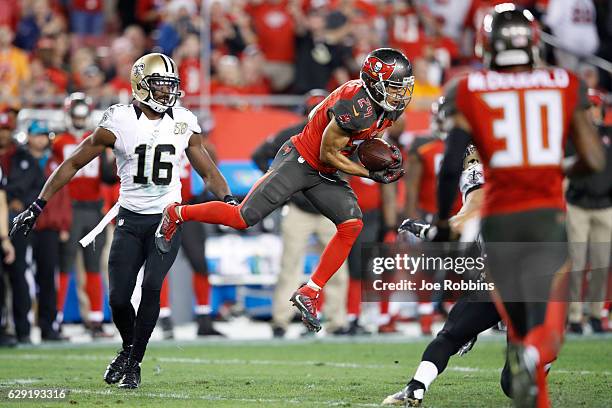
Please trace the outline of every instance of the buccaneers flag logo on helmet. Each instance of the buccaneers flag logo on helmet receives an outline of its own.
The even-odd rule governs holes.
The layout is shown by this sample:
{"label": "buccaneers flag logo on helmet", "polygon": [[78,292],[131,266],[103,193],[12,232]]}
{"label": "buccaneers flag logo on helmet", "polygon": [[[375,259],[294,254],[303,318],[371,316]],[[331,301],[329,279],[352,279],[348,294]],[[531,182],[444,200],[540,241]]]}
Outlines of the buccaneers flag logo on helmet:
{"label": "buccaneers flag logo on helmet", "polygon": [[364,65],[366,73],[374,79],[379,80],[388,80],[391,76],[395,68],[395,62],[391,64],[385,63],[378,58],[371,55],[366,61]]}

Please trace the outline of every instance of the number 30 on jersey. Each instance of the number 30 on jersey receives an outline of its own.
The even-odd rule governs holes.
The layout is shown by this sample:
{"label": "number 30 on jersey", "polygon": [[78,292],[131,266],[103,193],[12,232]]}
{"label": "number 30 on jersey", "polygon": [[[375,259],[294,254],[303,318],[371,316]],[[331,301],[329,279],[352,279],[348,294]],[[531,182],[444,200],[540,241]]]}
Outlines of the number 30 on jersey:
{"label": "number 30 on jersey", "polygon": [[563,114],[561,93],[557,90],[529,90],[521,93],[515,91],[486,93],[481,97],[491,109],[501,109],[502,117],[493,121],[493,136],[497,139],[504,139],[506,148],[493,152],[490,161],[490,166],[499,168],[512,167],[558,165],[562,162],[563,154]]}

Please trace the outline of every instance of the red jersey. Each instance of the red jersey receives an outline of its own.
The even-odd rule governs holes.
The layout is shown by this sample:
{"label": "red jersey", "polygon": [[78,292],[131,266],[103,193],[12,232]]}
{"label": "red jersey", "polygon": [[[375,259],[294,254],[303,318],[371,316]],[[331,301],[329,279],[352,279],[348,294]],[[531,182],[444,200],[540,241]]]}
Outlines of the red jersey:
{"label": "red jersey", "polygon": [[[78,171],[69,183],[69,189],[70,197],[76,201],[98,201],[102,200],[101,185],[101,172],[100,168],[101,164],[99,157],[93,160]],[[61,163],[74,152],[80,142],[92,132],[88,132],[84,134],[83,139],[79,139],[70,133],[66,132],[56,137],[52,145],[53,158],[56,162]]]}
{"label": "red jersey", "polygon": [[[422,164],[422,169],[419,187],[418,208],[430,214],[436,214],[438,210],[437,199],[437,179],[443,157],[445,150],[445,142],[440,139],[436,139],[421,146],[417,150],[417,154]],[[461,197],[458,196],[453,208],[453,214],[457,213],[461,207]]]}
{"label": "red jersey", "polygon": [[295,25],[292,17],[288,11],[288,5],[284,1],[279,3],[269,2],[264,2],[260,4],[248,6],[247,11],[251,17],[258,39],[258,45],[261,50],[268,61],[279,62],[293,62],[295,53]]}
{"label": "red jersey", "polygon": [[384,118],[379,126],[381,110],[369,97],[362,84],[361,80],[351,80],[342,85],[335,90],[311,112],[308,123],[302,132],[291,139],[300,154],[308,164],[317,170],[326,173],[334,172],[338,169],[327,166],[320,161],[320,150],[323,133],[330,121],[330,112],[334,116],[340,128],[351,136],[342,153],[349,157],[355,150],[360,141],[373,138],[380,134],[394,122],[389,118]]}
{"label": "red jersey", "polygon": [[483,206],[483,215],[518,212],[542,208],[564,209],[562,160],[564,156],[564,148],[573,112],[577,109],[586,109],[589,105],[585,85],[573,74],[563,69],[555,67],[518,72],[498,72],[485,70],[472,73],[456,82],[449,88],[447,99],[466,117],[472,128],[472,138],[481,158],[485,172],[485,198]]}
{"label": "red jersey", "polygon": [[399,49],[411,60],[422,55],[423,49],[427,42],[426,36],[415,10],[402,4],[403,5],[399,6],[402,10],[395,10],[391,13],[389,27],[389,42],[391,47]]}
{"label": "red jersey", "polygon": [[181,191],[182,203],[188,204],[193,197],[191,186],[191,165],[185,153],[183,153],[179,161],[179,175],[181,183]]}

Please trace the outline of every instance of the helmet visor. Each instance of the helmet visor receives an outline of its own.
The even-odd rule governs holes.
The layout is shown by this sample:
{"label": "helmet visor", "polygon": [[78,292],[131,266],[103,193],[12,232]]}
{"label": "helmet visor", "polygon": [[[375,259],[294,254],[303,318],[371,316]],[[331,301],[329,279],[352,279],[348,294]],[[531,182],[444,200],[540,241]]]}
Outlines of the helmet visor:
{"label": "helmet visor", "polygon": [[179,87],[180,82],[177,78],[161,77],[150,77],[145,79],[145,81],[149,90],[149,94],[151,99],[161,105],[168,107],[174,106],[180,96]]}

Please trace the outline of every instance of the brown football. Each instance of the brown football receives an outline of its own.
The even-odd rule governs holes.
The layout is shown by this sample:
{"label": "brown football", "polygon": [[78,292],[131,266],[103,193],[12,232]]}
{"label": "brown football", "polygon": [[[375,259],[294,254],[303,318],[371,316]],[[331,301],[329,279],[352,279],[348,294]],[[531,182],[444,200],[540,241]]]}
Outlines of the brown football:
{"label": "brown football", "polygon": [[394,161],[393,156],[393,151],[390,145],[385,141],[379,138],[374,138],[363,141],[358,147],[357,151],[359,159],[365,168],[372,171],[378,171],[389,167]]}

